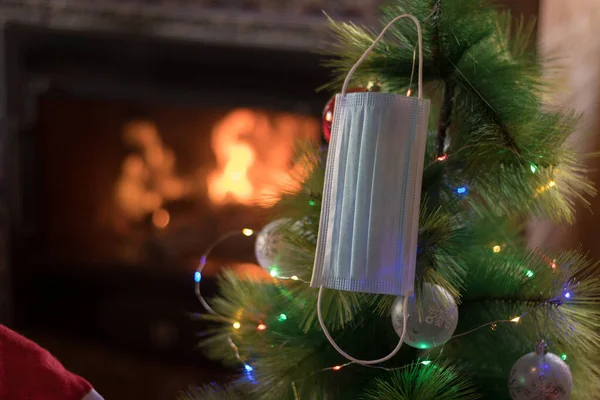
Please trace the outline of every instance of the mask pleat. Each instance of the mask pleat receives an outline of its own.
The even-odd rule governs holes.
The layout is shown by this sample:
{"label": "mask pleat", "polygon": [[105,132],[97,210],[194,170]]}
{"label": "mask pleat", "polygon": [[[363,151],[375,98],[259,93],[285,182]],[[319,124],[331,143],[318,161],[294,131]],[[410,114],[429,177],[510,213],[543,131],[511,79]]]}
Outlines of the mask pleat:
{"label": "mask pleat", "polygon": [[[364,271],[368,266],[369,228],[371,216],[371,205],[373,189],[373,176],[375,164],[374,161],[378,142],[380,122],[381,109],[376,107],[371,103],[365,101],[362,113],[364,117],[361,129],[361,144],[358,156],[358,165],[355,221],[352,240],[351,264],[352,278],[359,281],[365,278]],[[368,95],[364,95],[367,100]]]}
{"label": "mask pleat", "polygon": [[[336,265],[343,271],[351,270],[352,264],[352,242],[355,223],[361,224],[355,220],[357,185],[357,177],[359,170],[359,165],[358,160],[362,139],[362,127],[364,123],[364,113],[359,111],[354,101],[353,104],[348,107],[354,111],[349,113],[351,117],[348,121],[349,125],[345,131],[349,138],[349,142],[347,146],[345,175],[342,185],[342,195],[338,204],[340,221],[339,226],[339,245],[337,249]],[[341,276],[347,276],[347,274],[341,274]]]}

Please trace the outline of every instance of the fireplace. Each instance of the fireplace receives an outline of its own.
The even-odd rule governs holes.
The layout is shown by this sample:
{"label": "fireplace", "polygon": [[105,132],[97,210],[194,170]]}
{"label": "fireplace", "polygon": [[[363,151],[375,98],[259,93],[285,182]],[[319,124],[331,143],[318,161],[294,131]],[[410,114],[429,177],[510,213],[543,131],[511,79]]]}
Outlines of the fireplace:
{"label": "fireplace", "polygon": [[[303,51],[283,51],[254,47],[233,47],[142,36],[75,32],[15,24],[5,26],[7,90],[10,144],[9,182],[10,238],[13,325],[26,331],[56,331],[162,356],[204,361],[192,350],[204,323],[192,320],[188,313],[201,311],[193,293],[193,273],[203,249],[230,229],[259,228],[269,221],[269,211],[283,185],[294,185],[288,176],[302,168],[293,151],[296,141],[319,141],[319,114],[328,96],[314,91],[328,79],[315,54]],[[229,240],[215,250],[203,277],[204,290],[210,295],[217,274],[225,264],[260,278],[265,274],[255,263],[252,237]]]}

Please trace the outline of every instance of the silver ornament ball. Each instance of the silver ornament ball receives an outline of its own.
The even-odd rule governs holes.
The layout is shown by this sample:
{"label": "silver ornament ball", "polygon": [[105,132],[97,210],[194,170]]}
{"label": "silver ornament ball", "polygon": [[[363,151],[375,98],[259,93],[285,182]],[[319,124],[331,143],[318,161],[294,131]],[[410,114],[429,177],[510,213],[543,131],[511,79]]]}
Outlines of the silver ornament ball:
{"label": "silver ornament ball", "polygon": [[512,400],[565,400],[569,399],[572,388],[572,377],[571,372],[568,366],[560,357],[555,354],[538,350],[539,351],[529,353],[520,358],[512,367],[509,377],[509,390]]}
{"label": "silver ornament ball", "polygon": [[277,267],[280,261],[283,241],[281,233],[281,228],[291,220],[283,218],[275,220],[266,225],[258,234],[255,243],[255,255],[259,265],[263,268],[270,271],[272,269]]}
{"label": "silver ornament ball", "polygon": [[[458,323],[458,308],[454,299],[450,293],[439,285],[424,283],[419,301],[420,313],[418,308],[416,296],[412,295],[409,299],[408,304],[407,329],[404,342],[413,347],[420,349],[429,349],[440,345],[448,341],[453,335]],[[404,297],[398,297],[394,303],[391,314],[393,326],[398,335],[401,336],[403,329]]]}

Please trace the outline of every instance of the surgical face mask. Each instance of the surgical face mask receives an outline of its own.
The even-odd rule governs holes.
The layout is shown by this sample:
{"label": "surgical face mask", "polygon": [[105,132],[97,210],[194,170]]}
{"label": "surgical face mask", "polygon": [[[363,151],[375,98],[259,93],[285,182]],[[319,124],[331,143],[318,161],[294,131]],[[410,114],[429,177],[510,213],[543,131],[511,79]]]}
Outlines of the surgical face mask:
{"label": "surgical face mask", "polygon": [[389,24],[348,74],[341,93],[336,96],[331,139],[326,168],[324,189],[316,255],[311,286],[358,292],[398,295],[413,291],[414,287],[420,194],[429,112],[429,100],[422,100],[422,49],[419,47],[418,98],[393,94],[369,92],[345,93],[351,75],[385,32]]}
{"label": "surgical face mask", "polygon": [[[407,309],[409,296],[414,290],[420,197],[429,110],[429,101],[422,100],[422,36],[419,21],[412,15],[401,15],[391,21],[351,69],[344,83],[341,94],[336,96],[331,138],[325,174],[325,182],[315,261],[311,286],[320,288],[317,303],[318,319],[324,334],[335,349],[342,355],[353,362],[366,365],[380,363],[390,359],[400,350],[406,331],[408,313],[403,314],[403,329],[397,347],[385,357],[374,360],[359,360],[346,353],[337,345],[327,329],[321,311],[321,301],[324,288],[377,294],[404,295],[404,309]],[[392,24],[402,18],[410,18],[417,26],[419,53],[418,84],[418,98],[381,93],[345,93],[350,77]]]}

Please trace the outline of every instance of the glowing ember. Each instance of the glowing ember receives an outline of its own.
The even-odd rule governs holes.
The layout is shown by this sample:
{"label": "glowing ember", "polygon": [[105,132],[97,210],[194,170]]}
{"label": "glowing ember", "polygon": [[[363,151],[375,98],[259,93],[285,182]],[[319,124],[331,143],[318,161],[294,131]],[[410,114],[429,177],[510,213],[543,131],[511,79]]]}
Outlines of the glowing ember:
{"label": "glowing ember", "polygon": [[170,215],[169,215],[168,211],[167,211],[163,209],[155,210],[152,216],[152,222],[154,226],[160,229],[166,228],[169,223],[170,219]]}

